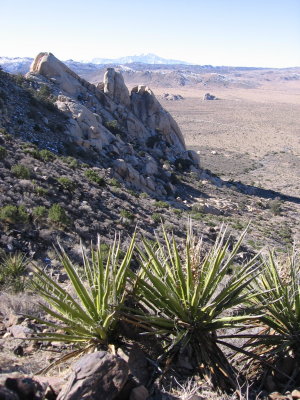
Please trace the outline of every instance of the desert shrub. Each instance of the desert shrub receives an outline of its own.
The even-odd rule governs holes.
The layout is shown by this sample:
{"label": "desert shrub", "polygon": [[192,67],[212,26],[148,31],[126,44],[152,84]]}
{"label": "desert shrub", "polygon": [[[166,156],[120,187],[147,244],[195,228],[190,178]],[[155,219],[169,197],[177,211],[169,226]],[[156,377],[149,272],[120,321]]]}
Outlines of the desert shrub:
{"label": "desert shrub", "polygon": [[49,220],[55,223],[59,224],[66,225],[69,223],[69,219],[66,213],[66,212],[62,206],[58,204],[53,204],[49,210],[48,212],[48,216]]}
{"label": "desert shrub", "polygon": [[121,241],[116,239],[107,251],[105,246],[105,256],[99,240],[96,249],[91,246],[91,258],[89,259],[85,248],[81,245],[82,256],[81,274],[60,245],[58,252],[60,261],[70,280],[68,288],[57,283],[53,278],[38,267],[34,267],[34,273],[35,279],[33,280],[34,290],[44,298],[46,303],[40,303],[42,310],[51,317],[55,319],[55,323],[46,318],[43,322],[51,328],[52,332],[38,333],[36,339],[44,340],[68,342],[77,344],[78,348],[72,355],[77,355],[110,343],[114,342],[118,332],[118,324],[121,315],[119,311],[123,306],[127,292],[126,286],[135,240],[134,235],[125,254],[121,257]]}
{"label": "desert shrub", "polygon": [[5,158],[7,155],[7,150],[2,146],[0,146],[0,161],[5,159]]}
{"label": "desert shrub", "polygon": [[54,160],[56,158],[55,154],[50,151],[46,149],[43,149],[39,151],[39,159],[45,162],[49,162]]}
{"label": "desert shrub", "polygon": [[11,168],[12,173],[18,178],[21,179],[29,179],[31,175],[31,172],[29,168],[22,164],[15,164],[17,165],[13,165]]}
{"label": "desert shrub", "polygon": [[[282,256],[280,259],[274,253],[270,252],[268,256],[263,258],[261,272],[250,286],[249,290],[253,295],[250,304],[258,315],[260,331],[251,341],[245,344],[264,360],[273,365],[278,365],[277,362],[286,358],[291,359],[294,364],[290,371],[291,377],[281,375],[279,378],[285,382],[288,377],[289,383],[299,378],[300,355],[299,351],[300,345],[300,257],[299,252],[295,251],[284,262]],[[286,369],[281,372],[289,374]]]}
{"label": "desert shrub", "polygon": [[[238,241],[234,246],[230,246],[230,240],[225,240],[225,232],[221,232],[210,252],[203,258],[201,254],[201,243],[196,243],[191,234],[187,234],[184,252],[180,248],[173,237],[169,238],[164,231],[164,243],[158,238],[154,247],[143,239],[143,248],[139,248],[141,269],[137,276],[132,276],[135,293],[141,306],[139,310],[130,310],[133,314],[132,323],[141,323],[147,331],[157,335],[166,343],[165,358],[174,357],[185,350],[192,355],[191,361],[201,376],[211,380],[214,385],[224,390],[229,387],[236,387],[236,378],[233,368],[219,344],[226,345],[226,341],[218,338],[218,331],[236,327],[245,327],[245,322],[251,321],[251,315],[247,314],[246,310],[241,310],[240,305],[250,298],[252,294],[246,295],[244,289],[251,281],[255,272],[254,258],[242,266],[236,266],[234,261],[244,235]],[[227,275],[234,266],[235,274]]]}
{"label": "desert shrub", "polygon": [[34,190],[35,192],[38,196],[43,197],[47,195],[48,194],[48,190],[47,189],[40,186],[35,186]]}
{"label": "desert shrub", "polygon": [[28,154],[37,159],[39,159],[39,150],[32,148],[25,148],[24,151],[25,154]]}
{"label": "desert shrub", "polygon": [[67,190],[71,192],[74,191],[77,185],[76,182],[75,182],[69,178],[65,177],[61,177],[57,179],[58,183],[63,187],[63,189]]}
{"label": "desert shrub", "polygon": [[192,206],[192,211],[194,212],[198,212],[203,213],[205,208],[205,206],[203,204],[199,203],[194,203]]}
{"label": "desert shrub", "polygon": [[127,190],[128,194],[129,194],[137,198],[139,197],[139,194],[133,190],[129,189]]}
{"label": "desert shrub", "polygon": [[104,186],[105,185],[105,181],[104,178],[99,175],[95,170],[91,169],[86,169],[88,170],[85,170],[84,174],[88,179],[88,180],[97,184],[100,186]]}
{"label": "desert shrub", "polygon": [[117,120],[113,120],[109,121],[106,121],[105,124],[104,124],[107,129],[114,134],[120,133],[121,132],[121,128]]}
{"label": "desert shrub", "polygon": [[202,220],[204,218],[204,214],[200,212],[194,212],[190,213],[190,218],[194,220]]}
{"label": "desert shrub", "polygon": [[115,178],[112,178],[108,180],[108,185],[115,187],[120,188],[121,186],[120,182]]}
{"label": "desert shrub", "polygon": [[151,215],[151,219],[156,223],[160,223],[164,221],[164,218],[162,214],[158,213],[154,213]]}
{"label": "desert shrub", "polygon": [[149,198],[149,197],[148,193],[142,192],[142,194],[141,192],[139,196],[142,200],[143,199]]}
{"label": "desert shrub", "polygon": [[154,204],[155,207],[158,208],[169,208],[169,204],[167,202],[161,201],[156,201]]}
{"label": "desert shrub", "polygon": [[11,289],[15,292],[23,291],[25,287],[25,276],[24,276],[28,262],[29,261],[25,255],[19,252],[12,254],[7,254],[3,255],[0,259],[0,288]]}
{"label": "desert shrub", "polygon": [[282,209],[282,201],[280,199],[276,198],[275,199],[270,201],[269,206],[271,212],[276,216],[281,215]]}
{"label": "desert shrub", "polygon": [[32,213],[35,219],[37,220],[41,220],[47,217],[47,210],[45,206],[38,206],[33,208]]}
{"label": "desert shrub", "polygon": [[120,215],[121,217],[129,220],[133,220],[134,218],[134,214],[133,214],[129,211],[124,209],[120,211]]}
{"label": "desert shrub", "polygon": [[44,85],[42,85],[39,90],[38,93],[39,96],[43,98],[49,98],[47,97],[51,96],[51,91],[49,87],[50,86]]}
{"label": "desert shrub", "polygon": [[16,224],[24,224],[28,222],[29,216],[24,206],[7,205],[1,208],[0,209],[0,220],[7,223]]}
{"label": "desert shrub", "polygon": [[17,85],[22,86],[23,86],[26,81],[25,77],[21,74],[19,73],[13,76],[13,77]]}
{"label": "desert shrub", "polygon": [[63,157],[61,158],[63,162],[65,162],[70,168],[75,169],[79,167],[80,167],[80,166],[79,162],[73,157],[69,156],[67,157]]}
{"label": "desert shrub", "polygon": [[183,212],[183,210],[181,209],[174,208],[173,210],[174,214],[181,215]]}

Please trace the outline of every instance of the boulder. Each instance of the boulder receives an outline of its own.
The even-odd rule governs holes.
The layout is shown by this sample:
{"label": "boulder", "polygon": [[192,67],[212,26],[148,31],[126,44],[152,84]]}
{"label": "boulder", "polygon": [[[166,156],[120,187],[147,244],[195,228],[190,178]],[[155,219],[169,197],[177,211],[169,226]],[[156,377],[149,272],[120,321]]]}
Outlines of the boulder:
{"label": "boulder", "polygon": [[21,325],[14,325],[9,328],[8,329],[8,330],[12,335],[15,338],[20,338],[31,337],[34,332],[33,330],[25,326]]}
{"label": "boulder", "polygon": [[111,400],[115,399],[122,389],[128,378],[128,367],[125,361],[118,357],[102,351],[86,355],[76,362],[72,368],[73,371],[68,382],[58,396],[57,400],[95,400],[99,399],[106,400]]}
{"label": "boulder", "polygon": [[215,96],[209,93],[206,93],[203,98],[203,100],[217,100],[219,99]]}
{"label": "boulder", "polygon": [[131,107],[134,115],[140,119],[146,127],[147,127],[153,132],[159,133],[169,144],[175,147],[178,152],[185,151],[185,145],[183,136],[176,122],[166,110],[164,110],[149,87],[140,85],[133,88],[131,92]]}
{"label": "boulder", "polygon": [[11,391],[17,394],[21,400],[38,400],[38,399],[42,400],[44,397],[45,387],[39,383],[28,377],[22,378],[7,378],[5,382],[5,387]]}
{"label": "boulder", "polygon": [[164,93],[162,96],[163,99],[170,101],[177,101],[185,99],[182,97],[184,96],[182,96],[178,94],[174,94]]}
{"label": "boulder", "polygon": [[44,76],[54,83],[60,86],[62,90],[73,96],[78,95],[81,91],[82,79],[59,60],[51,53],[42,52],[36,57],[31,66],[29,74],[36,74]]}
{"label": "boulder", "polygon": [[3,400],[20,400],[20,397],[13,391],[12,391],[5,387],[1,385],[0,386],[0,399]]}
{"label": "boulder", "polygon": [[130,98],[128,89],[125,84],[123,77],[121,73],[114,70],[114,68],[108,68],[104,75],[103,90],[108,96],[112,98],[114,102],[122,104],[126,107],[130,107]]}
{"label": "boulder", "polygon": [[73,137],[77,142],[78,144],[82,144],[84,140],[88,144],[100,150],[106,145],[115,140],[116,140],[115,136],[106,128],[102,124],[101,116],[91,111],[82,104],[72,99],[72,98],[60,95],[55,103],[58,109],[60,110],[69,117],[69,123],[67,124],[66,133]]}

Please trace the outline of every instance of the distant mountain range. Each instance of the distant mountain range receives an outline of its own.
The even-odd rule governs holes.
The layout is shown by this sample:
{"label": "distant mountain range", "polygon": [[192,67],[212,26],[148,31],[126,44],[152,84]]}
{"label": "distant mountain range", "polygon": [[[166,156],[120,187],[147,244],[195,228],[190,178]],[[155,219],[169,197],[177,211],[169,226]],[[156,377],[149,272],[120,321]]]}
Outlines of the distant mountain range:
{"label": "distant mountain range", "polygon": [[[70,67],[70,68],[75,67],[85,70],[93,70],[99,68],[99,65],[114,64],[112,65],[123,64],[140,63],[144,64],[157,65],[188,65],[188,63],[184,61],[168,59],[163,58],[158,56],[154,54],[144,54],[124,57],[112,59],[106,58],[94,58],[88,61],[80,61],[68,60],[64,63]],[[28,72],[33,59],[28,57],[5,57],[0,56],[0,65],[4,71],[15,74],[19,73],[23,74]]]}
{"label": "distant mountain range", "polygon": [[96,64],[125,64],[134,63],[155,64],[163,64],[167,65],[172,64],[183,64],[188,65],[189,63],[180,60],[166,59],[158,56],[154,54],[148,53],[149,54],[144,54],[131,56],[127,56],[119,58],[112,59],[104,58],[94,58],[89,62]]}

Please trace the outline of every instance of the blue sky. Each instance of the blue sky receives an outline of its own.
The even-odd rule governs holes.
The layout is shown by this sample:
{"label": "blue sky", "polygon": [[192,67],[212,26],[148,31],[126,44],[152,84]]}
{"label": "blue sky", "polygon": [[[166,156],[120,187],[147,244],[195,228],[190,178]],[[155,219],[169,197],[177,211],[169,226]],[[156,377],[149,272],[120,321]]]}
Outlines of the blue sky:
{"label": "blue sky", "polygon": [[96,57],[115,57],[145,53],[154,53],[162,57],[183,60],[200,64],[279,67],[300,66],[300,0],[109,0],[87,0],[83,1],[71,0],[54,0],[50,1],[32,0],[0,0],[0,56],[28,56],[33,57],[41,51],[50,51],[61,59],[89,60]]}

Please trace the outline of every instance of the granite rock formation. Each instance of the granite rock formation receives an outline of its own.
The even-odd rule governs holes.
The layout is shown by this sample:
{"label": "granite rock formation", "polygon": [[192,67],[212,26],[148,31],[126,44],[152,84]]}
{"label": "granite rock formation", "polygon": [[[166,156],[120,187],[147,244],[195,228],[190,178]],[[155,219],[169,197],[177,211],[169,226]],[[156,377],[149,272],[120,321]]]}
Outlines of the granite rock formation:
{"label": "granite rock formation", "polygon": [[168,182],[168,176],[162,167],[162,160],[166,161],[175,166],[178,160],[187,160],[184,164],[188,170],[191,166],[194,171],[199,167],[198,159],[191,151],[187,151],[181,131],[173,118],[161,105],[151,90],[146,86],[139,86],[132,88],[130,95],[121,74],[110,67],[105,74],[103,83],[96,86],[81,78],[59,60],[52,53],[40,53],[35,59],[27,76],[38,85],[47,85],[56,98],[55,106],[66,115],[68,119],[67,127],[64,132],[65,137],[82,147],[96,149],[103,157],[110,158],[113,175],[135,189],[157,194],[165,195],[174,189]]}

